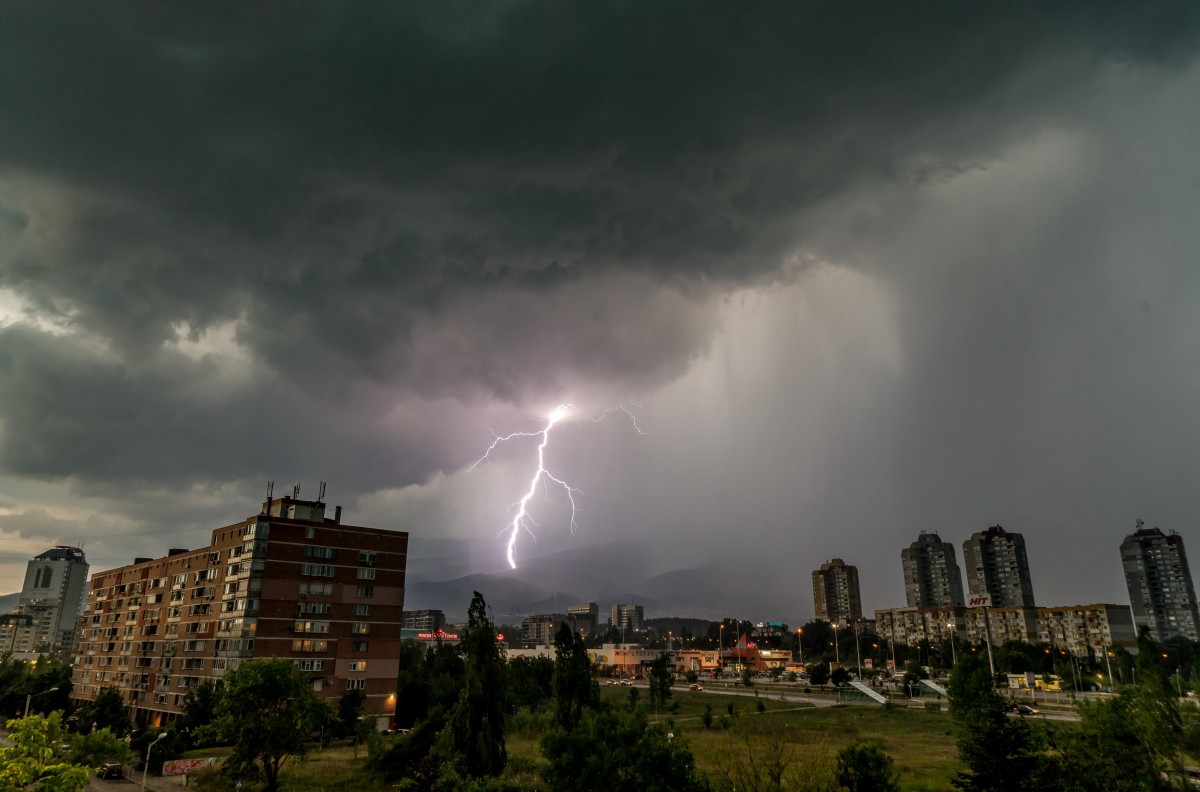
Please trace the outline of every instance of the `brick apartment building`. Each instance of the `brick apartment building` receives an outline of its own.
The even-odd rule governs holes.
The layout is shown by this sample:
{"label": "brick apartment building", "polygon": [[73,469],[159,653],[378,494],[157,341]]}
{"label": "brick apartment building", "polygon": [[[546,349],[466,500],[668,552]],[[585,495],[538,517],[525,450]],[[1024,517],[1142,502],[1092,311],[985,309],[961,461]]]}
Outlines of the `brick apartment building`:
{"label": "brick apartment building", "polygon": [[137,558],[132,565],[93,574],[87,594],[73,674],[74,697],[80,705],[94,700],[100,689],[112,685],[121,691],[136,722],[160,725],[178,716],[187,690],[249,659],[286,657],[311,678],[314,689],[333,703],[350,689],[365,692],[364,712],[384,728],[394,711],[404,593],[408,534],[401,532],[341,524],[341,506],[327,519],[323,501],[301,501],[294,495],[265,501],[260,514],[213,531],[211,545],[195,550],[171,550],[165,558]]}

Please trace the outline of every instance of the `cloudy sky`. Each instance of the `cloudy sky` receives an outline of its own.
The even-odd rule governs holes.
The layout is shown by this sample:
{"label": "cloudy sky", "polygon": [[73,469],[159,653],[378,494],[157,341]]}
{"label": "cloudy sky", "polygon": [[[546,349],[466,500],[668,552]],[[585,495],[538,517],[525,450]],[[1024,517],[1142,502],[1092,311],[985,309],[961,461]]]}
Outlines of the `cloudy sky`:
{"label": "cloudy sky", "polygon": [[580,488],[577,534],[566,530],[560,492],[533,501],[539,537],[518,540],[518,559],[592,543],[638,541],[662,571],[741,555],[762,563],[756,585],[777,593],[787,616],[811,615],[811,569],[837,555],[859,566],[867,609],[904,604],[899,551],[925,529],[957,544],[994,523],[1026,535],[1038,603],[1128,602],[1116,548],[1137,519],[1180,532],[1200,555],[1200,260],[1200,6],[1191,1],[1138,3],[579,3],[542,2],[180,5],[8,3],[0,10],[0,592],[18,589],[26,560],[52,543],[83,542],[94,569],[205,542],[208,530],[256,512],[269,481],[314,497],[320,479],[351,522],[464,541],[479,572],[503,568],[507,510],[526,488],[536,445],[517,441],[469,473],[495,432],[532,431],[555,404],[576,405],[546,454],[556,473]]}

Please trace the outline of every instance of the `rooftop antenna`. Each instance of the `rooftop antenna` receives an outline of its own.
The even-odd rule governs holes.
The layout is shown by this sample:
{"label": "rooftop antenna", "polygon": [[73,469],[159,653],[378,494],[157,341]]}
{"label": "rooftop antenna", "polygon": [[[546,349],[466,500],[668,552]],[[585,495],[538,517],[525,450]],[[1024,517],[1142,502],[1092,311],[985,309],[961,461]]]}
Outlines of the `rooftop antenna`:
{"label": "rooftop antenna", "polygon": [[266,500],[269,501],[273,499],[274,481],[270,479],[267,483],[267,489]]}
{"label": "rooftop antenna", "polygon": [[293,493],[292,497],[295,501],[299,499],[300,488],[300,484],[298,481],[293,488]]}
{"label": "rooftop antenna", "polygon": [[316,502],[323,502],[325,497],[326,487],[326,482],[323,480],[321,480],[319,486],[319,494]]}

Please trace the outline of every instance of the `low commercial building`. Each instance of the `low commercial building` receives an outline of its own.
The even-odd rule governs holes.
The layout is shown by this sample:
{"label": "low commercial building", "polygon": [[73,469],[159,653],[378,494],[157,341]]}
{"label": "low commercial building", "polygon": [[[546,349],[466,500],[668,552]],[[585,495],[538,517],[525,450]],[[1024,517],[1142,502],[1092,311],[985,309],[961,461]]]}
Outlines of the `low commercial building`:
{"label": "low commercial building", "polygon": [[186,692],[253,658],[287,658],[306,674],[319,695],[334,702],[350,689],[365,693],[364,712],[385,727],[394,711],[407,555],[408,533],[342,524],[340,507],[327,519],[322,501],[303,501],[294,496],[266,500],[259,514],[213,531],[210,545],[196,550],[174,550],[160,558],[139,558],[133,564],[93,574],[88,592],[78,652],[73,669],[73,695],[78,705],[88,704],[105,686],[118,688],[137,722],[159,725],[178,716]]}

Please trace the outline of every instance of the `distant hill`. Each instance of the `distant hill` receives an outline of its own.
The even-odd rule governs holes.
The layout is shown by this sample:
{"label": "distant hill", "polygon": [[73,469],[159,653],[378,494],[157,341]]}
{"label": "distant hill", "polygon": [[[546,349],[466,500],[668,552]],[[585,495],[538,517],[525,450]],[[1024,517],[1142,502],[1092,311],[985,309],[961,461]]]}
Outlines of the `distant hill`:
{"label": "distant hill", "polygon": [[438,562],[421,568],[422,574],[408,574],[405,599],[406,610],[442,609],[450,621],[463,621],[473,590],[482,592],[498,623],[519,624],[523,616],[535,613],[564,612],[568,605],[597,601],[603,622],[613,602],[643,604],[647,618],[670,616],[714,621],[727,616],[759,621],[771,620],[796,621],[804,608],[798,598],[781,601],[759,578],[754,560],[733,558],[695,568],[664,571],[652,567],[645,549],[633,544],[608,544],[571,548],[528,561],[516,570],[462,575],[439,580],[428,577],[432,569],[457,569],[452,551],[438,554]]}
{"label": "distant hill", "polygon": [[0,595],[0,614],[11,612],[16,606],[20,599],[20,592],[10,594]]}

